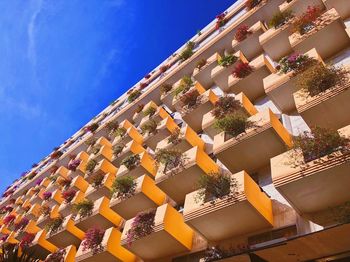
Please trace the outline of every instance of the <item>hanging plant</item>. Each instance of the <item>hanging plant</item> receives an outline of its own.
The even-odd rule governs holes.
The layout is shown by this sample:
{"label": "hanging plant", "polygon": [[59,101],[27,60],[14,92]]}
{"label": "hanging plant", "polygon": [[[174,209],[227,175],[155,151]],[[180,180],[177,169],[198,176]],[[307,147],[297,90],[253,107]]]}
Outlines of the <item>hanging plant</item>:
{"label": "hanging plant", "polygon": [[234,97],[225,95],[225,96],[219,98],[219,99],[215,104],[213,109],[211,112],[211,113],[216,119],[220,119],[226,116],[227,115],[235,112],[241,110],[243,111],[243,108],[241,102],[235,99]]}
{"label": "hanging plant", "polygon": [[150,117],[154,115],[156,113],[157,109],[151,106],[149,106],[143,113],[144,116],[150,116]]}
{"label": "hanging plant", "polygon": [[88,161],[86,166],[86,170],[88,173],[92,173],[97,165],[98,164],[97,161],[96,161],[92,159],[93,160],[90,160]]}
{"label": "hanging plant", "polygon": [[350,71],[345,68],[331,66],[327,67],[321,64],[317,64],[307,69],[303,72],[298,75],[296,83],[297,90],[301,89],[311,96],[315,96],[327,90],[337,86],[342,86],[346,84],[349,80]]}
{"label": "hanging plant", "polygon": [[217,173],[213,171],[212,173],[206,174],[201,175],[198,182],[198,188],[200,189],[197,194],[196,200],[204,200],[205,203],[209,201],[213,205],[215,204],[215,200],[222,199],[226,198],[230,200],[234,199],[238,195],[237,189],[238,185],[237,180],[228,174],[221,172]]}
{"label": "hanging plant", "polygon": [[133,91],[129,94],[128,98],[128,102],[131,103],[137,99],[142,94],[140,90],[137,89]]}
{"label": "hanging plant", "polygon": [[153,211],[139,213],[134,219],[131,225],[131,228],[128,230],[126,238],[127,243],[130,244],[134,241],[138,239],[146,236],[152,233],[153,232],[155,216],[156,213],[154,209]]}
{"label": "hanging plant", "polygon": [[281,73],[287,73],[293,71],[297,74],[303,71],[311,66],[316,64],[317,62],[315,59],[311,58],[307,55],[295,53],[288,56],[283,57],[279,62],[279,66],[278,67]]}
{"label": "hanging plant", "polygon": [[46,262],[64,262],[65,260],[66,250],[64,249],[58,249],[56,252],[49,254],[47,258],[43,261]]}
{"label": "hanging plant", "polygon": [[92,178],[92,182],[91,184],[95,189],[101,186],[104,179],[104,175],[102,174],[98,174]]}
{"label": "hanging plant", "polygon": [[137,183],[136,185],[136,183],[133,177],[129,176],[122,176],[124,177],[116,178],[114,181],[112,185],[112,193],[119,199],[126,199],[134,195]]}
{"label": "hanging plant", "polygon": [[80,159],[74,159],[76,160],[71,160],[68,164],[68,169],[74,172],[75,172],[79,165],[80,165],[81,161]]}
{"label": "hanging plant", "polygon": [[102,243],[105,231],[101,229],[97,228],[90,228],[85,234],[85,235],[84,239],[82,243],[83,248],[82,251],[91,250],[93,254],[94,255],[103,251],[103,248]]}
{"label": "hanging plant", "polygon": [[269,22],[269,24],[268,22],[269,28],[273,28],[277,29],[281,27],[286,24],[294,17],[292,12],[291,10],[287,10],[282,12],[281,11],[277,11],[273,16]]}
{"label": "hanging plant", "polygon": [[17,223],[15,223],[14,227],[15,231],[22,231],[28,224],[29,223],[29,219],[25,217],[24,217]]}
{"label": "hanging plant", "polygon": [[179,144],[182,140],[182,138],[180,138],[180,129],[178,128],[176,128],[175,131],[172,132],[168,139],[168,143],[170,143],[174,145],[175,145]]}
{"label": "hanging plant", "polygon": [[157,128],[158,124],[154,119],[150,119],[148,120],[140,126],[140,127],[142,134],[155,134],[157,132]]}
{"label": "hanging plant", "polygon": [[182,78],[178,86],[174,89],[173,94],[175,97],[179,95],[180,93],[184,93],[188,91],[193,85],[193,81],[192,81],[191,77],[186,75],[187,76],[182,77]]}
{"label": "hanging plant", "polygon": [[310,132],[304,132],[300,135],[294,138],[294,148],[300,148],[303,154],[305,162],[309,162],[314,160],[325,156],[337,151],[347,152],[350,149],[349,144],[349,139],[340,136],[338,132],[335,130],[318,127],[313,127]]}
{"label": "hanging plant", "polygon": [[216,24],[215,26],[216,30],[217,30],[223,27],[227,22],[226,15],[228,14],[225,12],[223,13],[222,13],[216,16]]}
{"label": "hanging plant", "polygon": [[236,41],[241,42],[247,38],[249,36],[247,35],[253,34],[249,31],[249,27],[247,25],[243,24],[244,25],[240,25],[237,29],[234,37],[236,40]]}
{"label": "hanging plant", "polygon": [[235,67],[232,73],[234,77],[242,79],[246,77],[252,73],[253,72],[253,68],[247,63],[239,62]]}
{"label": "hanging plant", "polygon": [[185,61],[186,60],[192,56],[194,52],[193,53],[194,46],[195,48],[195,43],[190,41],[190,42],[187,43],[185,48],[184,49],[179,55],[179,57],[181,61]]}
{"label": "hanging plant", "polygon": [[308,6],[306,11],[303,14],[296,18],[293,24],[294,30],[295,31],[302,35],[308,32],[314,28],[315,27],[315,23],[317,19],[321,14],[322,13],[322,9],[318,6]]}
{"label": "hanging plant", "polygon": [[62,217],[59,217],[51,219],[50,220],[47,225],[46,223],[45,230],[50,234],[55,234],[61,227],[63,223],[64,219]]}
{"label": "hanging plant", "polygon": [[158,164],[163,164],[164,166],[164,172],[179,167],[183,167],[184,165],[184,158],[182,155],[181,151],[174,149],[161,149],[157,151],[155,155],[155,159]]}
{"label": "hanging plant", "polygon": [[77,191],[71,188],[69,189],[68,189],[62,192],[62,197],[67,204],[71,202],[75,196],[77,192]]}
{"label": "hanging plant", "polygon": [[77,203],[73,206],[73,210],[78,214],[79,214],[81,218],[83,218],[91,215],[94,207],[94,203],[90,200],[85,199]]}
{"label": "hanging plant", "polygon": [[133,154],[127,157],[122,160],[121,165],[124,165],[128,170],[132,170],[133,169],[138,165],[139,165],[140,161],[140,155],[136,154]]}
{"label": "hanging plant", "polygon": [[225,55],[218,59],[218,64],[221,66],[226,67],[226,68],[235,63],[238,59],[238,57],[232,54],[227,54],[229,55]]}
{"label": "hanging plant", "polygon": [[241,112],[234,112],[234,113],[224,116],[226,117],[220,118],[215,120],[214,127],[220,131],[224,131],[225,132],[229,135],[235,137],[245,132],[247,128],[253,127],[253,123],[252,122],[248,120],[248,116],[245,114]]}

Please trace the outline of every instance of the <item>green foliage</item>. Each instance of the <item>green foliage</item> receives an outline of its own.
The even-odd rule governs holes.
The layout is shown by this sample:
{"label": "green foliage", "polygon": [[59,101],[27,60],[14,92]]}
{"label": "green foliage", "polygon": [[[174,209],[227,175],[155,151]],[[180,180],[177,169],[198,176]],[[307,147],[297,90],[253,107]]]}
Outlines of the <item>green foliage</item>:
{"label": "green foliage", "polygon": [[221,57],[218,61],[218,63],[219,65],[224,67],[228,67],[233,64],[238,60],[238,57],[234,55],[230,54],[226,55],[225,55]]}
{"label": "green foliage", "polygon": [[149,106],[143,113],[144,116],[153,116],[155,114],[156,110],[157,109],[151,106]]}
{"label": "green foliage", "polygon": [[185,48],[179,55],[179,59],[180,57],[181,61],[185,61],[186,60],[192,56],[194,52],[193,53],[193,49],[195,45],[195,43],[190,41],[190,42],[187,43]]}
{"label": "green foliage", "polygon": [[246,129],[253,126],[252,122],[248,121],[248,116],[242,112],[234,112],[234,113],[227,115],[224,117],[216,120],[214,125],[218,130],[226,132],[227,134],[232,136],[235,137],[242,133],[246,131]]}
{"label": "green foliage", "polygon": [[164,84],[160,87],[160,92],[162,95],[166,94],[172,89],[172,85],[166,83]]}
{"label": "green foliage", "polygon": [[181,166],[183,166],[184,161],[181,151],[174,149],[161,149],[156,152],[155,159],[158,164],[163,164],[165,168],[164,171],[165,171]]}
{"label": "green foliage", "polygon": [[140,90],[137,89],[133,91],[129,94],[128,98],[128,102],[131,103],[134,101],[142,94]]}
{"label": "green foliage", "polygon": [[303,71],[311,66],[316,64],[317,62],[314,58],[310,58],[308,55],[300,54],[295,53],[288,56],[283,57],[279,62],[279,69],[281,73],[287,73],[293,71],[297,74]]}
{"label": "green foliage", "polygon": [[116,157],[122,152],[125,146],[126,145],[116,144],[118,145],[114,145],[113,148],[113,155]]}
{"label": "green foliage", "polygon": [[121,127],[119,128],[118,128],[113,132],[113,136],[116,137],[122,137],[126,134],[127,130],[125,128]]}
{"label": "green foliage", "polygon": [[3,244],[1,249],[0,256],[0,261],[3,262],[39,262],[40,260],[35,257],[33,253],[29,253],[26,249],[19,251],[19,246],[14,244]]}
{"label": "green foliage", "polygon": [[200,69],[199,70],[207,64],[207,60],[206,59],[203,59],[199,60],[196,64],[196,68]]}
{"label": "green foliage", "polygon": [[112,193],[116,195],[117,198],[122,199],[126,199],[132,196],[135,192],[136,187],[136,183],[133,177],[129,176],[122,176],[124,177],[116,178],[114,181],[112,187]]}
{"label": "green foliage", "polygon": [[136,154],[133,154],[127,157],[122,160],[121,165],[124,165],[128,170],[132,170],[133,169],[139,164],[140,160],[140,155]]}
{"label": "green foliage", "polygon": [[293,18],[293,15],[291,10],[287,10],[282,12],[278,11],[275,13],[269,22],[269,27],[272,28],[276,28],[276,29],[284,25],[292,18]]}
{"label": "green foliage", "polygon": [[86,171],[89,173],[93,172],[94,170],[97,165],[97,161],[92,159],[93,160],[89,160],[86,165]]}
{"label": "green foliage", "polygon": [[80,215],[81,218],[83,218],[91,215],[94,207],[94,203],[90,200],[85,199],[81,201],[75,204],[74,204],[73,208],[74,212],[75,212]]}
{"label": "green foliage", "polygon": [[140,126],[140,128],[142,132],[142,134],[154,134],[157,130],[158,123],[153,119],[150,119],[148,120]]}
{"label": "green foliage", "polygon": [[183,93],[187,91],[193,86],[193,82],[190,76],[184,75],[186,76],[183,76],[178,86],[174,89],[173,94],[175,97],[179,95],[181,93]]}
{"label": "green foliage", "polygon": [[61,227],[63,223],[64,219],[62,217],[59,217],[51,219],[50,220],[46,226],[45,227],[46,230],[51,234],[55,234]]}
{"label": "green foliage", "polygon": [[236,112],[238,110],[243,110],[243,108],[240,101],[236,100],[234,97],[228,96],[222,96],[224,97],[220,97],[218,101],[215,103],[214,108],[212,111],[212,115],[217,119],[223,118],[224,117],[229,114]]}

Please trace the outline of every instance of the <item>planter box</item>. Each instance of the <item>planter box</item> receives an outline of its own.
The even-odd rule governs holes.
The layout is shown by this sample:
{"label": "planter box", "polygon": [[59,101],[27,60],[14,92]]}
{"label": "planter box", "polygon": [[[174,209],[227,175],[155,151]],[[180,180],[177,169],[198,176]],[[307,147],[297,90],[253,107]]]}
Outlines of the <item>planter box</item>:
{"label": "planter box", "polygon": [[85,198],[85,194],[83,192],[79,191],[78,190],[76,194],[70,203],[65,203],[65,201],[60,205],[58,211],[62,217],[65,217],[71,214],[72,214],[73,210],[73,205],[80,202],[81,201]]}
{"label": "planter box", "polygon": [[79,214],[75,219],[75,225],[81,230],[85,232],[89,229],[97,225],[102,229],[106,229],[113,226],[116,227],[120,226],[122,219],[117,213],[110,209],[109,204],[110,200],[105,197],[102,197],[94,202],[94,207],[90,216],[85,217],[81,218]]}
{"label": "planter box", "polygon": [[260,54],[264,52],[264,51],[259,41],[259,36],[265,32],[266,31],[266,27],[259,21],[258,21],[250,27],[248,31],[252,33],[246,37],[247,38],[240,42],[234,39],[232,42],[232,46],[233,50],[243,52],[243,53],[248,60],[250,60],[254,58]]}
{"label": "planter box", "polygon": [[52,196],[49,199],[42,202],[43,205],[47,205],[52,208],[56,205],[60,205],[64,200],[62,197],[62,193],[61,190],[58,189],[52,192]]}
{"label": "planter box", "polygon": [[[335,9],[331,9],[321,15],[317,20],[317,25],[311,30],[303,35],[301,35],[297,32],[289,36],[289,40],[294,51],[301,53],[306,52],[312,48],[316,48],[317,51],[323,59],[327,59],[339,52],[350,45],[350,39],[348,35],[345,30],[345,26],[341,18]],[[333,41],[329,41],[330,38]]]}
{"label": "planter box", "polygon": [[192,192],[195,188],[198,182],[200,175],[204,173],[218,172],[219,168],[215,162],[202,150],[197,147],[194,147],[184,153],[182,157],[184,162],[182,166],[164,172],[164,166],[161,165],[155,178],[156,184],[159,188],[167,194],[173,200],[178,203],[183,203],[186,194]]}
{"label": "planter box", "polygon": [[331,9],[334,8],[338,13],[341,17],[342,19],[346,19],[350,17],[350,9],[349,2],[346,0],[323,0],[324,3],[327,9]]}
{"label": "planter box", "polygon": [[113,156],[113,151],[111,146],[107,146],[105,145],[101,147],[101,148],[97,154],[92,154],[90,155],[90,159],[94,159],[96,161],[100,161],[104,159],[111,161],[111,160]]}
{"label": "planter box", "polygon": [[79,246],[80,243],[84,238],[85,233],[74,225],[74,220],[71,215],[67,217],[65,217],[63,222],[60,228],[54,233],[48,232],[47,235],[45,230],[45,237],[47,241],[56,246],[59,248],[64,248],[70,245]]}
{"label": "planter box", "polygon": [[[216,120],[212,113],[212,111],[210,111],[203,116],[202,124],[202,128],[204,132],[212,138],[219,133],[219,129],[218,131],[214,126]],[[248,97],[243,94],[244,93],[240,93],[234,97],[236,100],[240,101],[240,102],[242,106],[249,115],[253,115],[257,113],[258,112],[254,105],[251,102]]]}
{"label": "planter box", "polygon": [[129,170],[126,166],[122,165],[121,165],[119,169],[118,168],[117,177],[127,176],[125,175],[131,176],[135,178],[139,177],[146,173],[147,174],[152,177],[156,176],[157,168],[155,164],[155,160],[146,151],[144,152],[139,154],[140,156],[140,161],[138,165],[136,167],[131,170]]}
{"label": "planter box", "polygon": [[150,209],[162,205],[165,201],[167,197],[166,194],[157,187],[153,179],[146,175],[144,175],[135,179],[136,185],[135,191],[133,195],[126,199],[120,199],[113,197],[110,202],[110,208],[121,216],[126,219],[130,219],[137,215],[141,211]]}
{"label": "planter box", "polygon": [[84,179],[90,183],[92,182],[94,177],[101,174],[101,175],[105,175],[108,173],[112,174],[116,174],[118,170],[114,165],[107,160],[106,159],[103,159],[95,166],[94,170],[90,173],[86,173]]}
{"label": "planter box", "polygon": [[299,16],[301,15],[307,10],[308,6],[317,6],[322,8],[320,9],[324,9],[324,5],[322,1],[323,0],[293,0],[289,3],[286,1],[283,2],[279,7],[280,11],[283,12],[287,11],[289,10],[293,12],[294,16]]}
{"label": "planter box", "polygon": [[[271,170],[274,187],[280,192],[299,214],[310,214],[316,212],[325,210],[338,205],[342,204],[350,199],[350,193],[347,186],[350,182],[349,172],[350,170],[350,153],[335,152],[330,155],[305,163],[301,150],[294,149],[271,159]],[[350,125],[338,130],[342,136],[350,138]]]}
{"label": "planter box", "polygon": [[70,187],[78,191],[78,190],[83,192],[85,193],[89,185],[89,183],[81,176],[76,176],[72,181]]}
{"label": "planter box", "polygon": [[207,63],[201,69],[195,68],[193,74],[194,79],[196,79],[206,90],[210,88],[214,85],[214,82],[211,76],[211,72],[218,64],[217,62],[220,57],[221,57],[219,53],[215,53],[207,59]]}
{"label": "planter box", "polygon": [[165,110],[162,106],[158,106],[152,101],[145,106],[141,113],[144,114],[149,107],[152,107],[156,109],[156,111],[151,117],[150,115],[144,116],[143,117],[140,122],[138,126],[140,126],[151,119],[157,122],[158,122],[170,116]]}
{"label": "planter box", "polygon": [[144,237],[134,240],[130,244],[126,242],[127,233],[131,227],[134,218],[126,221],[124,229],[121,238],[121,245],[144,260],[147,261],[190,251],[192,248],[192,242],[194,234],[193,230],[189,226],[184,223],[182,215],[176,211],[173,207],[168,204],[165,204],[157,208],[154,221],[155,225],[152,233]]}
{"label": "planter box", "polygon": [[116,176],[115,174],[107,173],[104,177],[103,181],[102,181],[101,185],[96,188],[94,188],[91,184],[88,188],[85,195],[85,198],[92,201],[96,201],[98,199],[102,197],[107,197],[109,200],[111,197],[111,190],[113,182]]}
{"label": "planter box", "polygon": [[76,251],[76,247],[73,245],[71,245],[65,248],[65,250],[66,252],[63,259],[64,262],[75,262]]}
{"label": "planter box", "polygon": [[[295,85],[296,79],[296,75],[294,71],[292,71],[285,74],[281,73],[274,73],[268,76],[263,79],[263,83],[266,95],[270,98],[277,107],[284,113],[288,113],[296,109],[293,97],[293,93],[297,91]],[[316,49],[313,49],[304,54],[311,58],[315,59],[321,63],[323,63],[322,59],[317,52]]]}
{"label": "planter box", "polygon": [[116,137],[113,141],[112,145],[122,144],[126,144],[132,140],[134,140],[140,144],[144,143],[143,142],[143,138],[141,134],[139,132],[128,120],[124,120],[119,126],[120,128],[124,128],[127,130],[125,134],[121,137]]}
{"label": "planter box", "polygon": [[269,108],[250,117],[249,120],[253,123],[253,127],[249,128],[243,133],[235,137],[229,138],[225,132],[222,132],[214,137],[213,151],[216,157],[232,172],[238,172],[242,170],[245,170],[251,173],[254,172],[263,167],[269,165],[271,157],[275,156],[285,151],[288,146],[292,146],[292,140],[291,136],[276,116]]}
{"label": "planter box", "polygon": [[205,150],[205,144],[204,142],[198,135],[189,125],[186,125],[180,129],[178,139],[179,139],[179,143],[175,144],[170,143],[169,140],[170,136],[169,136],[165,138],[157,144],[157,148],[158,150],[163,149],[175,149],[180,151],[183,153],[192,148],[197,146],[200,150]]}
{"label": "planter box", "polygon": [[130,141],[130,142],[125,145],[122,151],[122,152],[119,153],[118,156],[113,156],[112,161],[112,162],[114,165],[119,167],[123,159],[133,154],[139,154],[145,151],[145,149],[142,145],[138,143],[133,140]]}
{"label": "planter box", "polygon": [[348,83],[343,86],[337,86],[328,90],[317,95],[312,97],[307,94],[301,90],[293,94],[297,110],[304,120],[309,126],[319,126],[334,129],[338,129],[350,123],[350,115],[344,112],[350,112],[350,83]]}
{"label": "planter box", "polygon": [[45,229],[45,227],[51,219],[55,218],[59,216],[59,211],[58,213],[59,207],[60,206],[56,205],[51,209],[50,215],[46,216],[42,215],[40,215],[36,223],[39,228],[44,229]]}
{"label": "planter box", "polygon": [[81,244],[78,250],[74,261],[89,262],[101,261],[108,262],[113,262],[117,261],[122,262],[136,262],[137,259],[136,256],[120,245],[121,233],[115,228],[110,228],[106,230],[101,245],[102,243],[103,251],[93,255],[92,251],[88,250],[83,251],[83,247]]}
{"label": "planter box", "polygon": [[273,222],[272,205],[271,201],[265,193],[261,191],[259,187],[249,175],[244,171],[231,175],[236,180],[238,185],[236,189],[237,195],[234,199],[226,198],[215,200],[215,203],[206,202],[202,199],[198,199],[198,191],[187,194],[184,207],[184,218],[187,224],[194,228],[210,241],[219,241],[235,237],[241,236],[248,233],[253,233],[273,226]]}
{"label": "planter box", "polygon": [[45,230],[41,230],[36,234],[34,239],[31,244],[28,248],[28,252],[31,253],[35,254],[35,256],[43,260],[51,253],[52,253],[58,250],[58,248],[49,242],[45,239],[46,234]]}
{"label": "planter box", "polygon": [[234,68],[238,61],[239,62],[248,63],[248,61],[244,54],[240,51],[237,52],[232,55],[238,57],[237,62],[227,67],[225,67],[218,65],[214,68],[212,69],[211,73],[211,77],[216,85],[226,92],[229,92],[230,88],[229,87],[229,78],[232,74],[232,72]]}
{"label": "planter box", "polygon": [[262,96],[265,96],[265,92],[264,88],[263,79],[276,71],[272,65],[264,55],[260,55],[248,64],[253,68],[253,72],[243,79],[234,77],[232,74],[228,77],[228,84],[230,93],[238,94],[242,92],[252,101],[253,101]]}

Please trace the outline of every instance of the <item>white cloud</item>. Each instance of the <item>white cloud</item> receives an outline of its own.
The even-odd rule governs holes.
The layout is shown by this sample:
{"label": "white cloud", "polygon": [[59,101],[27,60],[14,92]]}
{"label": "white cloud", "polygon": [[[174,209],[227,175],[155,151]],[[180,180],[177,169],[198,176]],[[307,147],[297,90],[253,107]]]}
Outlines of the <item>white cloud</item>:
{"label": "white cloud", "polygon": [[28,38],[28,57],[33,65],[34,66],[36,66],[36,42],[35,38],[36,22],[37,18],[41,11],[42,10],[43,0],[38,0],[34,3],[35,5],[34,10],[29,22],[27,30]]}

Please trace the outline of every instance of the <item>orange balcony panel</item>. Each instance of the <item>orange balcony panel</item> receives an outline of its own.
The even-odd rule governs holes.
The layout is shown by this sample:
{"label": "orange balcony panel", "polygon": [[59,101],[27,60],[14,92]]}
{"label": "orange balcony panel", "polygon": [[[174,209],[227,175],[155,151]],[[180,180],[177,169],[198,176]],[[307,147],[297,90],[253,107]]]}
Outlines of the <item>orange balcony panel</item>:
{"label": "orange balcony panel", "polygon": [[25,215],[28,219],[35,220],[40,216],[40,211],[41,205],[37,203],[35,205],[34,203]]}
{"label": "orange balcony panel", "polygon": [[137,262],[137,257],[129,251],[120,245],[121,233],[115,228],[110,228],[105,231],[104,236],[102,242],[102,251],[96,254],[93,254],[92,251],[88,250],[83,251],[82,244],[79,248],[76,255],[75,261],[88,262],[100,261],[109,262],[116,262],[114,261],[123,262]]}
{"label": "orange balcony panel", "polygon": [[219,53],[214,53],[213,55],[209,57],[206,61],[206,64],[199,69],[197,68],[194,69],[193,76],[206,90],[213,86],[214,84],[214,82],[211,76],[211,72],[218,64],[217,62],[220,57],[221,57]]}
{"label": "orange balcony panel", "polygon": [[97,225],[102,229],[106,229],[112,226],[117,227],[122,223],[122,218],[109,207],[110,202],[108,198],[102,197],[94,202],[94,207],[92,211],[92,214],[88,216],[83,218],[78,215],[75,219],[75,225],[81,230],[85,232],[89,229]]}
{"label": "orange balcony panel", "polygon": [[[319,258],[330,257],[336,254],[342,254],[349,251],[350,241],[348,236],[350,233],[350,224],[344,224],[342,225],[335,226],[311,233],[300,237],[288,239],[288,240],[275,244],[270,247],[264,249],[260,249],[253,252],[264,260],[271,262],[294,262],[298,260],[301,261],[311,261],[315,258]],[[345,258],[343,261],[349,260]],[[304,248],[309,247],[311,248]]]}
{"label": "orange balcony panel", "polygon": [[224,131],[214,137],[213,151],[219,160],[232,172],[238,172],[241,170],[246,170],[249,172],[254,172],[270,163],[270,158],[279,154],[285,151],[287,147],[292,145],[292,141],[291,136],[276,116],[269,108],[250,117],[249,120],[253,123],[253,127],[249,128],[243,133],[235,137],[229,138]]}
{"label": "orange balcony panel", "polygon": [[127,157],[133,154],[139,154],[145,151],[145,148],[140,144],[133,140],[131,140],[131,141],[124,145],[123,149],[118,155],[114,155],[112,159],[112,163],[116,166],[119,167],[122,160]]}
{"label": "orange balcony panel", "polygon": [[157,149],[175,149],[180,151],[183,153],[192,148],[197,146],[200,150],[205,150],[205,143],[198,135],[189,125],[185,125],[180,129],[177,141],[176,143],[172,143],[169,136],[164,139],[157,144]]}
{"label": "orange balcony panel", "polygon": [[161,205],[165,202],[166,198],[165,193],[158,188],[155,184],[154,180],[146,175],[144,175],[135,179],[136,186],[134,194],[130,197],[126,199],[120,199],[115,196],[111,199],[110,204],[110,208],[120,215],[125,219],[130,219],[137,215],[141,211],[150,209]]}
{"label": "orange balcony panel", "polygon": [[70,187],[76,190],[76,191],[80,190],[78,191],[86,192],[87,188],[88,188],[89,184],[82,176],[78,175],[71,181]]}
{"label": "orange balcony panel", "polygon": [[323,0],[293,0],[289,3],[286,1],[284,1],[279,7],[279,9],[281,12],[290,11],[288,10],[292,11],[295,16],[299,16],[303,14],[307,9],[308,6],[317,6],[322,8],[323,9],[324,9],[324,5],[322,1]]}
{"label": "orange balcony panel", "polygon": [[126,242],[127,233],[131,226],[134,219],[127,220],[121,237],[121,244],[122,246],[141,258],[146,261],[165,257],[178,254],[183,252],[187,252],[192,249],[192,242],[194,234],[193,230],[189,226],[184,223],[182,215],[176,211],[173,207],[167,204],[165,204],[157,208],[154,221],[155,225],[152,233],[144,237],[135,240],[130,244]]}
{"label": "orange balcony panel", "polygon": [[[350,170],[350,153],[335,152],[330,155],[305,163],[304,158],[301,151],[296,148],[291,151],[286,152],[271,159],[271,170],[273,182],[276,188],[300,214],[311,214],[315,212],[322,211],[338,205],[342,204],[350,199],[350,193],[347,186],[350,182],[349,172]],[[345,137],[350,138],[350,125],[338,130],[338,132]]]}
{"label": "orange balcony panel", "polygon": [[215,162],[202,150],[197,147],[194,147],[184,153],[182,157],[183,161],[183,165],[173,169],[164,171],[164,166],[161,165],[155,178],[156,184],[157,186],[175,201],[178,203],[183,203],[186,195],[194,190],[198,182],[200,175],[204,173],[218,172],[219,168]]}
{"label": "orange balcony panel", "polygon": [[[219,130],[214,127],[215,123],[215,117],[212,113],[212,111],[210,111],[203,116],[202,124],[202,128],[204,132],[212,138],[219,133]],[[239,93],[239,94],[235,96],[235,99],[239,101],[241,105],[248,115],[253,115],[257,113],[258,112],[254,105],[251,102],[248,97],[243,94],[244,93]]]}
{"label": "orange balcony panel", "polygon": [[44,260],[49,254],[54,252],[58,250],[58,248],[57,247],[53,245],[45,239],[46,234],[45,230],[41,230],[36,234],[34,239],[31,244],[28,248],[28,252],[31,253],[35,254],[35,256],[42,260]]}
{"label": "orange balcony panel", "polygon": [[343,19],[345,19],[350,18],[350,9],[349,2],[346,0],[323,0],[324,3],[327,9],[331,9],[334,8],[338,13],[341,17]]}
{"label": "orange balcony panel", "polygon": [[98,175],[104,175],[108,173],[112,174],[116,174],[118,170],[112,163],[105,159],[104,159],[97,163],[97,164],[92,172],[88,173],[85,175],[84,179],[90,183],[92,182],[93,178],[97,176]]}
{"label": "orange balcony panel", "polygon": [[[274,103],[283,113],[287,113],[295,110],[296,109],[293,97],[293,93],[297,91],[295,86],[296,80],[296,75],[294,71],[291,71],[286,74],[280,73],[274,73],[268,76],[263,79],[263,83],[266,95],[271,99]],[[316,60],[323,64],[323,60],[322,59],[317,52],[316,49],[312,49],[304,54]]]}
{"label": "orange balcony panel", "polygon": [[62,197],[62,191],[58,189],[54,191],[53,190],[51,198],[47,200],[43,201],[43,204],[48,205],[50,207],[52,207],[56,205],[60,205],[64,200]]}
{"label": "orange balcony panel", "polygon": [[49,219],[55,218],[59,216],[58,209],[59,211],[59,205],[55,205],[51,210],[50,215],[46,216],[47,215],[40,215],[36,223],[37,223],[37,226],[42,229],[45,229],[45,227],[48,223],[51,220]]}
{"label": "orange balcony panel", "polygon": [[99,186],[95,187],[92,185],[89,186],[86,192],[85,196],[88,200],[95,201],[100,198],[104,196],[110,199],[111,197],[111,193],[112,185],[116,175],[114,174],[108,173],[104,176],[103,180]]}
{"label": "orange balcony panel", "polygon": [[302,91],[298,91],[293,94],[297,110],[304,120],[309,126],[317,126],[334,129],[338,129],[350,123],[350,114],[344,112],[350,112],[350,82],[342,86],[337,86],[319,94],[315,96],[310,96],[306,93]]}
{"label": "orange balcony panel", "polygon": [[104,137],[103,136],[99,138],[96,142],[96,144],[103,146],[110,147],[112,147],[112,145],[110,141]]}
{"label": "orange balcony panel", "polygon": [[125,165],[121,165],[119,169],[118,168],[117,177],[127,176],[125,175],[131,176],[135,178],[139,177],[145,174],[147,174],[152,177],[154,177],[155,176],[157,172],[157,168],[155,164],[155,161],[150,154],[149,155],[146,151],[144,152],[139,154],[140,158],[140,160],[138,164],[133,169],[129,170]]}
{"label": "orange balcony panel", "polygon": [[249,32],[251,32],[251,34],[247,36],[247,38],[240,42],[234,39],[232,42],[232,48],[236,51],[242,51],[248,60],[250,60],[254,58],[263,52],[262,46],[260,44],[259,40],[259,36],[265,32],[266,28],[262,22],[258,21],[253,25],[249,28]]}
{"label": "orange balcony panel", "polygon": [[[46,190],[43,188],[41,188],[37,194],[32,195],[32,196],[29,200],[31,205],[37,204],[42,202],[42,195]],[[38,188],[40,187],[35,187]]]}
{"label": "orange balcony panel", "polygon": [[176,84],[175,82],[175,85],[173,87],[173,89],[168,92],[164,94],[161,94],[161,95],[160,99],[162,103],[166,105],[170,110],[174,111],[175,109],[172,103],[174,96],[173,91]]}
{"label": "orange balcony panel", "polygon": [[[55,176],[60,176],[65,179],[69,179],[69,171],[66,167],[62,166],[58,168],[54,175]],[[50,185],[46,186],[49,187],[49,186]]]}
{"label": "orange balcony panel", "polygon": [[74,225],[74,220],[71,215],[69,216],[64,218],[63,222],[60,228],[55,232],[48,232],[45,236],[46,240],[59,248],[65,248],[70,245],[79,246],[80,242],[84,239],[85,233]]}
{"label": "orange balcony panel", "polygon": [[258,231],[273,226],[272,204],[270,199],[261,191],[259,187],[249,175],[244,171],[232,175],[238,183],[236,190],[237,196],[233,199],[221,199],[215,200],[215,203],[207,202],[203,199],[198,200],[198,191],[187,194],[184,209],[184,218],[187,224],[194,228],[210,241],[218,241]]}
{"label": "orange balcony panel", "polygon": [[59,214],[63,217],[65,217],[71,214],[72,214],[73,210],[73,205],[80,202],[81,201],[85,198],[85,193],[84,193],[81,191],[77,191],[77,192],[74,197],[70,203],[66,203],[65,201],[60,205],[58,210]]}
{"label": "orange balcony panel", "polygon": [[[317,51],[323,59],[327,59],[336,54],[342,50],[350,45],[350,39],[348,35],[345,30],[345,26],[341,18],[335,9],[331,9],[321,15],[317,20],[317,26],[307,33],[301,35],[297,32],[289,36],[289,40],[294,51],[301,53],[306,52],[312,48],[316,48]],[[329,41],[330,38],[333,41]]]}
{"label": "orange balcony panel", "polygon": [[276,71],[265,55],[260,55],[248,64],[254,69],[249,75],[244,78],[236,78],[231,74],[228,79],[230,93],[238,94],[242,92],[251,100],[253,101],[261,96],[265,96],[265,92],[263,83],[263,79],[272,73]]}
{"label": "orange balcony panel", "polygon": [[119,136],[114,139],[112,144],[114,145],[121,144],[126,144],[132,140],[133,140],[138,143],[141,144],[143,143],[143,137],[139,132],[134,126],[130,126],[127,130],[126,132],[123,136]]}
{"label": "orange balcony panel", "polygon": [[245,54],[240,51],[237,52],[233,54],[233,55],[238,58],[236,62],[236,63],[233,64],[227,67],[224,67],[220,65],[218,65],[212,69],[211,73],[211,77],[216,85],[220,87],[223,91],[228,92],[229,90],[229,78],[236,64],[240,61],[244,63],[248,63],[249,62],[245,56]]}
{"label": "orange balcony panel", "polygon": [[111,161],[111,160],[113,156],[113,151],[111,147],[109,146],[103,145],[105,146],[102,146],[97,154],[92,154],[90,155],[90,159],[94,159],[96,161],[100,161],[104,159]]}

